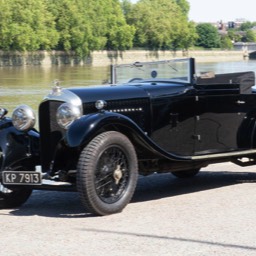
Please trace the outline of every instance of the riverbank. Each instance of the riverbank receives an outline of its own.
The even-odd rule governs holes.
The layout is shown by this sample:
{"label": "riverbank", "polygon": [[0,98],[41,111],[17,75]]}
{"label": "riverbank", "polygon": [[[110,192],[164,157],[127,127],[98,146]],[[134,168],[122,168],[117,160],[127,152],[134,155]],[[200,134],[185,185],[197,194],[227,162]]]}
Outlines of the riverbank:
{"label": "riverbank", "polygon": [[176,58],[192,57],[196,58],[197,62],[205,62],[228,61],[238,61],[242,60],[246,57],[246,53],[243,51],[231,51],[227,50],[217,51],[175,51],[177,52],[169,51],[155,51],[133,50],[121,52],[115,51],[96,51],[86,58],[80,58],[71,52],[69,53],[57,51],[41,51],[24,53],[18,52],[0,52],[0,67],[11,66],[24,66],[39,65],[44,67],[64,65],[81,65],[106,66],[112,64],[118,64],[131,63],[137,61],[152,61],[169,59]]}
{"label": "riverbank", "polygon": [[244,59],[245,55],[244,51],[228,51],[222,50],[224,51],[179,51],[175,52],[171,51],[128,51],[119,53],[102,51],[103,52],[94,52],[92,55],[92,65],[97,66],[102,66],[110,64],[117,64],[132,63],[136,61],[150,61],[163,60],[175,58],[194,57],[197,62],[205,62],[228,61],[240,61]]}

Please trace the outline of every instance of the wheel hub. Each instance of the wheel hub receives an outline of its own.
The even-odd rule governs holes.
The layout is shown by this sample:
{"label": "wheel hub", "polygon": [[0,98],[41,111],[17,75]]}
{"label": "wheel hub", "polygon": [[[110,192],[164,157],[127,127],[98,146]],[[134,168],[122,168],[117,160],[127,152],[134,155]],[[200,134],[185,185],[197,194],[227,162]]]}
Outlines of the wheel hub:
{"label": "wheel hub", "polygon": [[123,176],[122,169],[121,171],[121,166],[119,165],[117,165],[116,169],[114,171],[113,176],[115,180],[115,184],[118,185]]}

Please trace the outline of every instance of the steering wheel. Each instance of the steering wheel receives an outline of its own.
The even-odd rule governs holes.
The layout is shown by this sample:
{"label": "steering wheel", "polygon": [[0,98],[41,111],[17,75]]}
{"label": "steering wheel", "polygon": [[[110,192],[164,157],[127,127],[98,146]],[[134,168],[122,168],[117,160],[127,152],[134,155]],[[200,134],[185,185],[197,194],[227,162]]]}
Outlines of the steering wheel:
{"label": "steering wheel", "polygon": [[134,78],[130,80],[129,79],[128,83],[135,82],[133,81],[139,80],[137,81],[142,80],[144,79],[141,78]]}

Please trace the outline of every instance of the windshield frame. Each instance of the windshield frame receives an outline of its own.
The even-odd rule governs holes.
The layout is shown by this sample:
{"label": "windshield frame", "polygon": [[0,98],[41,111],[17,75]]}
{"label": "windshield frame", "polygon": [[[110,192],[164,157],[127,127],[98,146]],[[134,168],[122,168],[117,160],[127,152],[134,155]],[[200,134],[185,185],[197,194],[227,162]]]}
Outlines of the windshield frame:
{"label": "windshield frame", "polygon": [[[160,81],[176,83],[189,84],[193,83],[195,74],[195,62],[194,58],[180,58],[182,59],[163,60],[159,61],[147,62],[135,62],[131,64],[121,64],[111,65],[111,84],[122,84],[150,82]],[[177,78],[179,77],[165,78],[153,77],[152,72],[154,72],[154,70],[152,70],[151,75],[152,77],[142,78],[141,80],[138,76],[132,77],[131,76],[129,80],[121,80],[119,77],[120,73],[119,75],[120,70],[131,69],[135,70],[144,67],[150,68],[151,64],[153,66],[159,65],[161,68],[161,65],[169,66],[171,71],[171,69],[172,69],[176,71],[174,66],[178,64],[185,64],[187,70],[185,70],[186,75],[187,76],[182,79]],[[134,81],[132,80],[135,79]]]}

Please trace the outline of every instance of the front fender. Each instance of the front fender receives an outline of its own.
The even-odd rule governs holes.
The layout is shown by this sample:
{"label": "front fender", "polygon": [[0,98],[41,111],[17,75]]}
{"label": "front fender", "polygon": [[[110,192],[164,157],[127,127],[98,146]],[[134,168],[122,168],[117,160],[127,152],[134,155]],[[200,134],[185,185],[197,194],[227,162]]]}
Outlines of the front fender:
{"label": "front fender", "polygon": [[188,159],[181,156],[170,154],[162,149],[152,141],[138,125],[132,120],[126,116],[122,115],[118,113],[109,112],[105,111],[106,112],[102,112],[86,115],[75,121],[70,127],[67,132],[66,137],[66,142],[67,146],[72,147],[77,147],[84,146],[91,140],[100,132],[108,130],[122,130],[128,131],[128,137],[136,138],[136,141],[144,148],[152,153],[158,157],[162,157],[174,160],[181,160],[183,161]]}
{"label": "front fender", "polygon": [[107,112],[97,112],[99,113],[89,114],[84,116],[74,122],[70,127],[67,132],[66,138],[66,142],[69,147],[77,147],[85,144],[97,135],[99,131],[106,127],[110,125],[114,127],[115,125],[126,127],[135,130],[140,133],[144,133],[132,120],[127,117],[117,113]]}
{"label": "front fender", "polygon": [[26,159],[32,158],[34,159],[39,157],[39,135],[37,131],[33,130],[27,132],[23,132],[19,131],[13,126],[10,118],[0,119],[0,154],[1,152],[0,161],[0,169],[1,171],[5,169],[13,166],[17,164],[17,163]]}

